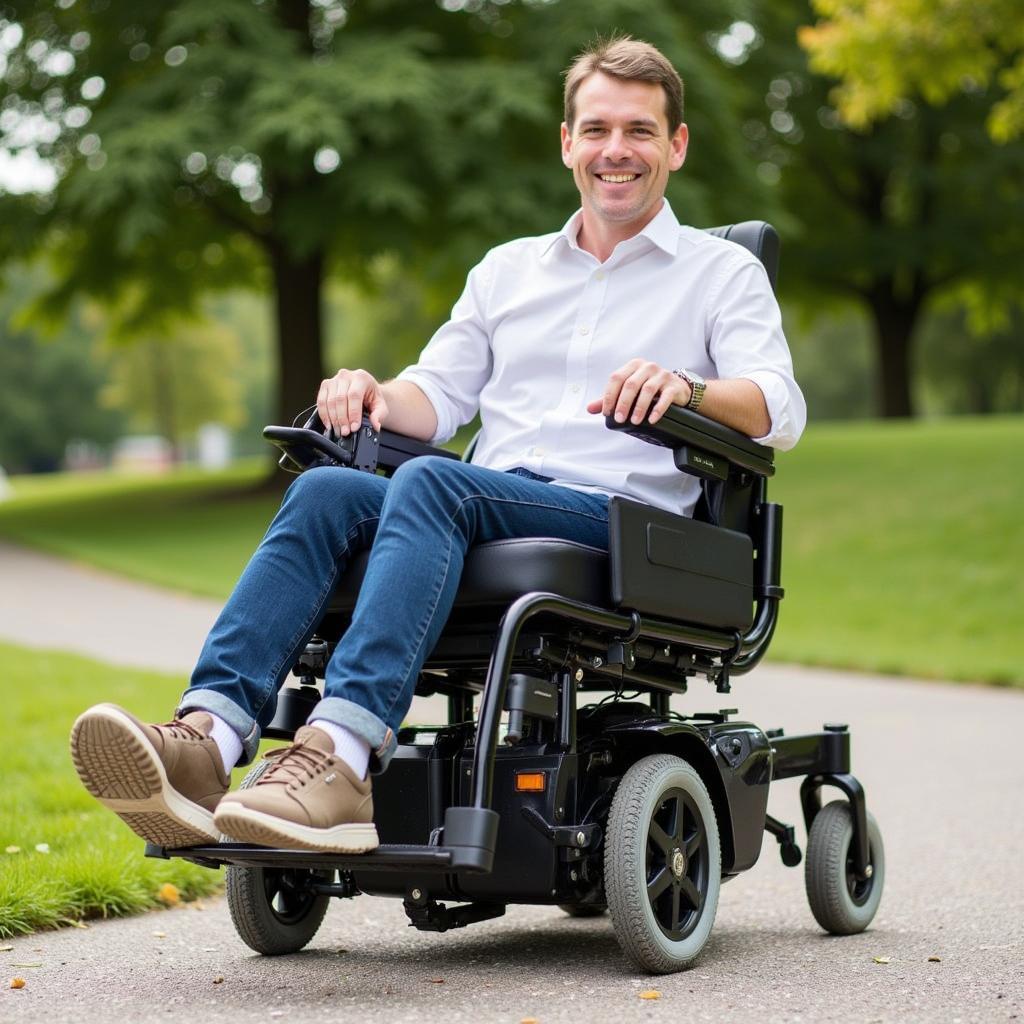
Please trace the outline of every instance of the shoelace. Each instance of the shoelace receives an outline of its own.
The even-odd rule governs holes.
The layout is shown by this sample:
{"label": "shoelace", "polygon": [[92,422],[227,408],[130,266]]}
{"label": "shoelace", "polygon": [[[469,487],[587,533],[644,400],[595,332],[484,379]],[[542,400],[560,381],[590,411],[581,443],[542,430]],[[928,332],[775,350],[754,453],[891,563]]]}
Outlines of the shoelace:
{"label": "shoelace", "polygon": [[265,756],[267,760],[272,762],[270,767],[257,781],[256,785],[273,784],[289,784],[293,782],[299,785],[303,785],[329,767],[330,755],[313,747],[297,744],[271,751]]}
{"label": "shoelace", "polygon": [[172,738],[179,739],[192,739],[203,740],[208,739],[206,735],[192,725],[181,720],[176,720],[166,723],[155,725],[154,728],[168,732]]}

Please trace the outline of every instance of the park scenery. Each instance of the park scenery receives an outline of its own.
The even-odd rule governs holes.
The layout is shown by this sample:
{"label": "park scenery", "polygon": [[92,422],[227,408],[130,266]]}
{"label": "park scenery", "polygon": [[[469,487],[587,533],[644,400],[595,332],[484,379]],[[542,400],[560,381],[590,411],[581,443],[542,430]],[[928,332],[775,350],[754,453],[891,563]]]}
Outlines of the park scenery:
{"label": "park scenery", "polygon": [[[260,432],[267,423],[290,424],[338,367],[365,367],[383,381],[410,363],[448,313],[470,269],[495,244],[560,229],[579,201],[558,149],[563,68],[595,36],[624,32],[656,44],[682,73],[691,148],[666,193],[680,222],[703,227],[766,219],[781,236],[778,294],[809,421],[800,445],[779,457],[769,494],[786,508],[782,611],[768,666],[840,670],[851,678],[933,681],[951,692],[1024,699],[1024,165],[1024,23],[1016,0],[885,1],[771,0],[686,5],[669,0],[190,0],[129,4],[99,0],[0,0],[0,560],[0,588],[17,595],[13,552],[38,551],[100,578],[108,574],[207,602],[223,602],[271,519],[286,482]],[[83,656],[40,601],[46,643],[0,624],[0,682],[4,709],[0,807],[0,941],[218,897],[224,875],[180,861],[143,859],[140,841],[81,788],[66,751],[69,725],[89,703],[111,699],[150,721],[166,721],[188,675]],[[32,970],[0,967],[3,988],[9,975],[31,988]],[[447,446],[461,453],[479,424],[469,423]],[[724,699],[741,707],[756,675]],[[119,621],[101,626],[117,648]]]}

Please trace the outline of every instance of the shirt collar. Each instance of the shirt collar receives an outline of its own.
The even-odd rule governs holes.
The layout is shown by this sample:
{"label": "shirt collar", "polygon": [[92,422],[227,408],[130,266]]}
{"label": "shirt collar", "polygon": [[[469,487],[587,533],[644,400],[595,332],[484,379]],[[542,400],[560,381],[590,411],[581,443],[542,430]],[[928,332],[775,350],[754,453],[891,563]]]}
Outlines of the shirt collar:
{"label": "shirt collar", "polygon": [[[677,252],[680,225],[666,197],[658,214],[633,238],[647,238],[657,246],[671,256],[675,256]],[[543,251],[544,256],[562,239],[573,250],[579,249],[577,240],[582,220],[582,210],[577,210],[568,220],[560,231],[553,236]]]}

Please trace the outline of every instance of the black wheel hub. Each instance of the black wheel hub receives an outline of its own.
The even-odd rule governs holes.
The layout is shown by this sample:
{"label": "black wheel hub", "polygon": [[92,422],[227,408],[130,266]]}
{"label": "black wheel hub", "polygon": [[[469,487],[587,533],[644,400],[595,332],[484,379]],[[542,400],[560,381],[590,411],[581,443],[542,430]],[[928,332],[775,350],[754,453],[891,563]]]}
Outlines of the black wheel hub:
{"label": "black wheel hub", "polygon": [[683,941],[696,927],[704,907],[709,881],[709,860],[707,836],[702,815],[692,796],[679,788],[665,791],[648,827],[646,859],[647,876],[647,895],[656,921],[665,935],[673,941]]}
{"label": "black wheel hub", "polygon": [[295,924],[303,920],[310,910],[318,895],[312,888],[313,883],[325,880],[322,874],[306,870],[264,869],[263,883],[268,906],[276,919],[283,925]]}

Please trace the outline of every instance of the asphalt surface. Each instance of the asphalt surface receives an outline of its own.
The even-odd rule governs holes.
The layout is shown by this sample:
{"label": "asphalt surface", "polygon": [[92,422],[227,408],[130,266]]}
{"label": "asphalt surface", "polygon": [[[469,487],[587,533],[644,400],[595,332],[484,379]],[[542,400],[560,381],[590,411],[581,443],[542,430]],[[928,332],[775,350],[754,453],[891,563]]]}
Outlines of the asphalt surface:
{"label": "asphalt surface", "polygon": [[[888,861],[885,894],[873,926],[861,936],[827,937],[813,921],[804,895],[803,870],[782,867],[773,840],[766,838],[758,865],[723,887],[716,926],[702,957],[691,971],[668,977],[640,976],[625,965],[607,919],[572,920],[553,907],[511,907],[504,918],[439,935],[407,928],[400,902],[363,896],[349,902],[335,901],[319,934],[301,955],[259,958],[236,938],[224,900],[0,942],[0,1021],[222,1021],[240,1024],[278,1020],[396,1022],[433,1020],[496,1022],[756,1021],[977,1022],[1024,1020],[1024,763],[1018,746],[1024,731],[1024,693],[769,665],[736,682],[733,694],[724,698],[700,683],[677,706],[690,711],[732,706],[763,727],[785,726],[790,733],[819,728],[824,721],[847,721],[853,734],[853,766],[883,833]],[[770,802],[771,814],[798,824],[798,780],[777,783]],[[0,551],[0,622],[12,587],[5,548]],[[24,978],[24,989],[8,989],[12,977]],[[87,596],[86,583],[77,578],[78,598]]]}

